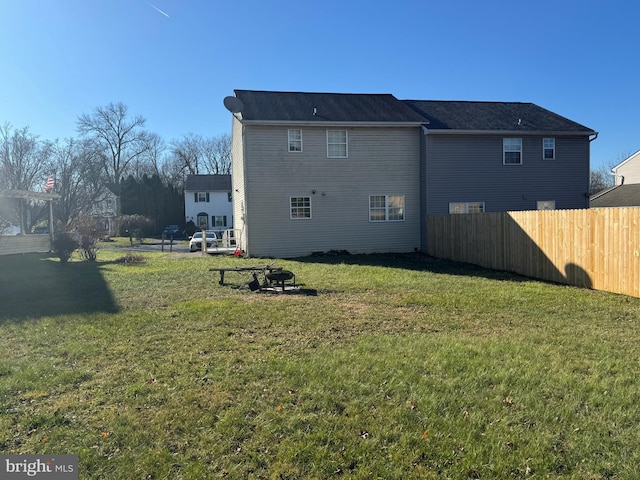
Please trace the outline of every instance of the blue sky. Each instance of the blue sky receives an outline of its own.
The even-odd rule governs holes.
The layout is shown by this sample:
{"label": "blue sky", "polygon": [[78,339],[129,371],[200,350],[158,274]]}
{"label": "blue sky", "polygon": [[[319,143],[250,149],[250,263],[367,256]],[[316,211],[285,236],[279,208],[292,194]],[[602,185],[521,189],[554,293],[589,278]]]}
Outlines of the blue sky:
{"label": "blue sky", "polygon": [[145,116],[147,129],[170,141],[190,133],[212,136],[230,132],[231,118],[221,101],[235,89],[356,93],[390,93],[401,99],[512,101],[532,102],[598,131],[600,137],[592,143],[592,167],[618,162],[640,148],[640,38],[637,33],[640,3],[635,0],[618,1],[564,0],[513,1],[441,0],[349,1],[233,0],[0,0],[0,123],[8,122],[17,128],[27,126],[39,137],[52,140],[76,136],[76,117],[112,102],[125,102],[131,114]]}

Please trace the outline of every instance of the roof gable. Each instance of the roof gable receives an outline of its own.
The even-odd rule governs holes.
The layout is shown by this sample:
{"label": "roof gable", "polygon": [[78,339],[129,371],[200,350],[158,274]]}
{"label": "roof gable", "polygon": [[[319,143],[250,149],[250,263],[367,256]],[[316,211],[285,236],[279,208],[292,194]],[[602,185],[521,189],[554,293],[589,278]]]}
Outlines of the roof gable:
{"label": "roof gable", "polygon": [[592,130],[557,114],[531,103],[509,102],[448,101],[441,101],[405,100],[404,103],[423,116],[428,122],[427,127],[431,130],[503,131],[542,132],[566,132],[590,134],[596,134]]}
{"label": "roof gable", "polygon": [[241,112],[242,120],[251,121],[325,122],[359,122],[424,123],[424,118],[390,94],[350,94],[328,93],[282,92],[241,90],[235,90],[236,97],[242,101],[244,107]]}
{"label": "roof gable", "polygon": [[617,172],[618,169],[628,163],[633,162],[638,159],[640,159],[640,151],[638,151],[628,157],[618,164],[611,168],[612,172]]}
{"label": "roof gable", "polygon": [[218,175],[213,174],[209,175],[188,175],[186,178],[185,187],[185,191],[231,191],[232,187],[231,179],[231,175]]}

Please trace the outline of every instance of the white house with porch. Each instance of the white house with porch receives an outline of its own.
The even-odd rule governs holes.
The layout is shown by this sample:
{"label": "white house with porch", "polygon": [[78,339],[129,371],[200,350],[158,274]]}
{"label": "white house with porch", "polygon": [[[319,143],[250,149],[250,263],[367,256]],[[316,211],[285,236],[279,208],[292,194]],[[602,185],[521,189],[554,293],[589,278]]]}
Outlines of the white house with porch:
{"label": "white house with porch", "polygon": [[221,231],[233,228],[233,202],[231,182],[231,175],[187,175],[185,189],[185,222],[193,221],[197,229],[201,229]]}

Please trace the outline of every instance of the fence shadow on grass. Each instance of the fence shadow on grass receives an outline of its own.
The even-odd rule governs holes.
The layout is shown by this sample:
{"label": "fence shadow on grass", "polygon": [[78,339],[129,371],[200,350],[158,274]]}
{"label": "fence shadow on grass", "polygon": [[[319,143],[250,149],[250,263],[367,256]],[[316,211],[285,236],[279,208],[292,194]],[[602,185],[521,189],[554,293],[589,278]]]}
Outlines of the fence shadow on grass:
{"label": "fence shadow on grass", "polygon": [[420,253],[393,253],[371,254],[350,254],[346,252],[329,252],[327,253],[316,253],[306,257],[297,258],[294,260],[303,263],[362,265],[404,269],[412,271],[421,271],[442,274],[479,277],[504,281],[523,282],[532,281],[532,279],[510,272],[487,269],[476,265],[439,259]]}
{"label": "fence shadow on grass", "polygon": [[52,260],[49,254],[4,255],[0,257],[0,323],[27,321],[32,318],[62,315],[105,312],[113,313],[118,311],[118,307],[100,271],[100,264],[93,262],[75,262],[64,265]]}

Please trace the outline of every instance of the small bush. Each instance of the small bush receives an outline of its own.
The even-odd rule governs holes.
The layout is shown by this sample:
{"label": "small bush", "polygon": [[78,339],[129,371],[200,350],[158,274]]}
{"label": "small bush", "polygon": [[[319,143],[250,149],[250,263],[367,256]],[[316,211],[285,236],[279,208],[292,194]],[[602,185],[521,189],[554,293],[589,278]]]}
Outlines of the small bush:
{"label": "small bush", "polygon": [[79,246],[77,236],[74,232],[66,230],[59,230],[56,234],[52,244],[53,251],[60,260],[61,264],[66,264],[73,253]]}
{"label": "small bush", "polygon": [[89,216],[82,216],[74,221],[74,225],[77,235],[82,256],[87,261],[96,261],[97,257],[98,248],[97,244],[100,236],[100,232],[94,219]]}
{"label": "small bush", "polygon": [[134,255],[130,253],[126,254],[126,255],[115,260],[116,263],[123,263],[127,264],[132,263],[142,263],[145,261],[145,257],[141,255]]}

